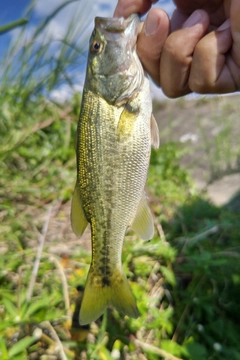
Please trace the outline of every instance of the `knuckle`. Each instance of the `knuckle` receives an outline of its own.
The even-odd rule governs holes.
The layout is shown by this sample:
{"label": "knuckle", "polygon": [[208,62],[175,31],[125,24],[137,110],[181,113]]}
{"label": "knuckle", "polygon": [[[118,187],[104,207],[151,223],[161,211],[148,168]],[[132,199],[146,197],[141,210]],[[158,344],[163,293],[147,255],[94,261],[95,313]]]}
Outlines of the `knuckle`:
{"label": "knuckle", "polygon": [[207,54],[209,53],[209,49],[206,49],[205,46],[204,42],[200,42],[196,47],[194,52],[191,69],[189,79],[189,86],[191,90],[198,93],[202,93],[211,92],[212,85],[213,79],[213,75],[211,67],[211,61],[212,60],[208,59]]}
{"label": "knuckle", "polygon": [[186,50],[186,48],[185,44],[186,40],[183,41],[183,38],[175,35],[175,33],[172,33],[167,39],[164,45],[163,50],[164,57],[167,58],[167,64],[174,64],[174,66],[179,67],[187,67],[191,61],[191,57]]}
{"label": "knuckle", "polygon": [[192,67],[189,78],[189,85],[190,89],[194,92],[201,93],[203,93],[207,91],[210,85],[210,83],[208,79],[205,75],[205,71],[199,66],[195,66],[193,67]]}
{"label": "knuckle", "polygon": [[175,58],[178,57],[179,57],[179,43],[178,39],[175,35],[174,33],[173,33],[169,35],[169,36],[166,40],[164,46],[164,51],[171,56]]}
{"label": "knuckle", "polygon": [[187,88],[179,88],[181,89],[173,88],[162,88],[164,94],[169,98],[173,99],[189,94],[191,91]]}
{"label": "knuckle", "polygon": [[193,71],[192,70],[189,79],[189,86],[192,91],[198,93],[202,94],[207,93],[212,93],[214,89],[214,84],[210,76],[205,76],[207,75],[207,71],[206,71],[202,68],[198,67],[198,69]]}

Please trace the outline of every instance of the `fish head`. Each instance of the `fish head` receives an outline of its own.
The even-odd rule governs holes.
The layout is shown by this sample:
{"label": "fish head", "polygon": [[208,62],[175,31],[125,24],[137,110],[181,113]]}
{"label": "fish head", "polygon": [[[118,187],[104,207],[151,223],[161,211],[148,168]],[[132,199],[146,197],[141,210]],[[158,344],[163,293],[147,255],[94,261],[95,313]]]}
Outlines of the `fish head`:
{"label": "fish head", "polygon": [[86,81],[85,85],[92,91],[102,97],[108,102],[115,105],[120,106],[128,101],[139,89],[143,82],[144,72],[136,51],[136,47],[137,37],[140,30],[140,23],[139,18],[135,13],[127,19],[121,18],[109,18],[95,17],[95,26],[90,40]]}

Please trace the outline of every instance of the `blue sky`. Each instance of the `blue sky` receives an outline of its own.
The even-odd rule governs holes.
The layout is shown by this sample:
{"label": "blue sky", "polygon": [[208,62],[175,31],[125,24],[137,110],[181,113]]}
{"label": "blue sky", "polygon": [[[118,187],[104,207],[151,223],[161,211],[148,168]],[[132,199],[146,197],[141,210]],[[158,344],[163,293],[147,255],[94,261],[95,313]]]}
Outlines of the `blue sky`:
{"label": "blue sky", "polygon": [[[32,2],[31,0],[0,0],[0,26],[5,25],[10,22],[18,20],[23,17],[25,17],[28,8]],[[34,27],[37,23],[48,15],[56,8],[61,4],[65,2],[65,0],[37,0],[35,8],[29,23],[29,27]],[[65,29],[72,14],[76,9],[84,4],[89,4],[89,0],[81,0],[69,6],[67,10],[64,17],[60,15],[53,21],[52,28],[53,34],[57,29],[58,25],[63,29]],[[95,4],[93,12],[93,17],[98,13],[100,13],[100,16],[111,16],[111,12],[113,11],[115,1],[111,0],[102,1],[100,0],[95,0]],[[0,36],[0,53],[1,55],[9,44],[14,35],[14,31],[12,31]]]}
{"label": "blue sky", "polygon": [[[108,17],[112,16],[117,0],[78,0],[65,8],[51,22],[47,35],[54,39],[58,39],[62,37],[67,29],[70,22],[74,15],[79,14],[79,35],[82,35],[84,29],[85,34],[84,38],[79,36],[80,41],[87,44],[88,37],[90,36],[93,26],[93,21],[95,16],[104,16]],[[31,5],[31,0],[0,0],[0,26],[1,26],[24,17],[27,9]],[[66,0],[36,0],[36,4],[30,21],[27,27],[30,34],[38,22],[42,20],[63,2]],[[18,28],[12,31],[0,36],[0,59],[10,43],[18,34]],[[174,8],[172,0],[161,0],[153,6],[157,7],[161,7],[170,14]],[[79,82],[83,85],[84,77],[84,67],[83,65]],[[64,94],[65,89],[59,89],[59,93]]]}
{"label": "blue sky", "polygon": [[29,6],[30,2],[30,0],[2,0],[0,3],[0,24],[5,24],[9,22],[9,21],[13,21],[18,19],[24,14],[24,10]]}
{"label": "blue sky", "polygon": [[[31,0],[2,0],[0,3],[0,24],[5,24],[10,21],[13,21],[19,19],[19,17],[23,16],[26,9],[31,3]],[[110,13],[115,6],[117,2],[116,0],[105,0],[100,1],[96,1],[101,4],[100,8],[104,11],[109,11],[109,16],[112,14]],[[51,3],[55,5],[54,6],[61,3],[61,0],[53,1],[38,0],[37,2],[41,8],[45,7],[46,13],[52,8]],[[168,11],[172,8],[172,0],[163,0],[154,6],[159,6]],[[85,0],[86,4],[88,2]],[[42,6],[40,5],[42,2]]]}
{"label": "blue sky", "polygon": [[[23,14],[25,9],[26,9],[30,2],[29,0],[3,0],[1,1],[0,2],[0,26],[1,26],[5,25],[10,22],[15,21],[22,17]],[[2,55],[4,51],[7,47],[11,38],[10,34],[7,34],[0,36],[0,56]]]}
{"label": "blue sky", "polygon": [[[80,0],[75,3],[69,6],[69,11],[65,12],[65,17],[59,16],[53,24],[57,27],[58,23],[63,29],[67,25],[68,21],[75,9],[81,6],[85,3],[87,7],[87,5],[91,4],[92,9],[92,20],[96,15],[101,16],[111,16],[118,0],[96,0],[92,1],[92,5],[89,0]],[[0,26],[19,19],[25,15],[27,8],[31,5],[31,0],[0,0]],[[34,26],[37,22],[48,15],[51,11],[59,5],[65,1],[63,0],[36,0],[36,5],[29,26]],[[10,41],[13,36],[13,33],[7,33],[7,34],[0,36],[0,50],[1,54],[8,45]],[[170,0],[161,0],[153,6],[164,8],[170,15],[173,8],[173,2]],[[71,9],[74,10],[72,13]]]}

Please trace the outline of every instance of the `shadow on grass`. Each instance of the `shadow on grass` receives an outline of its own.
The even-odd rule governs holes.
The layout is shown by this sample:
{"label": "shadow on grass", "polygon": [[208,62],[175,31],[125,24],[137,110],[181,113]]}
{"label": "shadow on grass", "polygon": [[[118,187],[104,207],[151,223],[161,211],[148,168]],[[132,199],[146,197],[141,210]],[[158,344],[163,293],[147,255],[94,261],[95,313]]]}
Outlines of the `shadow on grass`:
{"label": "shadow on grass", "polygon": [[171,290],[174,301],[174,317],[175,327],[173,339],[179,343],[194,342],[198,343],[201,355],[192,355],[192,359],[223,359],[240,359],[240,347],[239,343],[240,327],[240,199],[240,191],[225,206],[220,208],[201,198],[192,199],[178,209],[173,219],[166,225],[166,229],[169,233],[169,243],[178,250],[177,259],[173,266],[175,275],[177,279],[177,286]]}

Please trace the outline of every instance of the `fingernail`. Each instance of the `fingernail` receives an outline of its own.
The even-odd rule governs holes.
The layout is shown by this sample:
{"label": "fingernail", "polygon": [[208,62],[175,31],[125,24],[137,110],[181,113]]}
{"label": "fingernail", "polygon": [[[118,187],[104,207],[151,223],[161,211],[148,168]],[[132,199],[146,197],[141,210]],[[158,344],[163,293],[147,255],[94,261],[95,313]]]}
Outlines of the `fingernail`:
{"label": "fingernail", "polygon": [[148,36],[155,35],[153,34],[157,31],[159,24],[160,20],[159,19],[154,13],[150,11],[145,22],[145,28],[144,26],[145,35]]}
{"label": "fingernail", "polygon": [[197,11],[194,11],[191,15],[185,22],[182,27],[183,28],[188,28],[193,26],[197,24],[202,18],[202,13],[200,11],[196,10]]}
{"label": "fingernail", "polygon": [[230,19],[228,19],[216,30],[221,31],[225,30],[229,28],[230,28]]}

